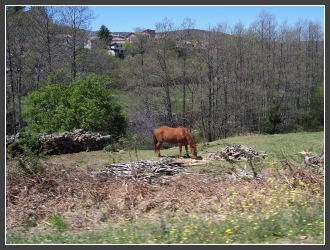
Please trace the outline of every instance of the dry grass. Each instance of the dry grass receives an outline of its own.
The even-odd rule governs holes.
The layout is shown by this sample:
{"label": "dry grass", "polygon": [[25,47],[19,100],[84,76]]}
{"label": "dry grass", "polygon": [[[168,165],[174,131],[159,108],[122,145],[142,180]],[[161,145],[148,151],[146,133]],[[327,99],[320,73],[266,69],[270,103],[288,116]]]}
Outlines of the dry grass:
{"label": "dry grass", "polygon": [[[160,175],[158,178],[166,177],[164,182],[156,184],[150,184],[138,178],[134,179],[128,176],[114,176],[107,178],[99,178],[91,177],[90,171],[82,168],[75,164],[65,168],[61,165],[46,163],[46,171],[42,173],[21,175],[21,179],[16,183],[12,182],[7,184],[7,195],[6,226],[8,231],[21,230],[23,213],[33,218],[39,223],[37,227],[29,229],[34,233],[38,231],[43,232],[49,230],[45,224],[41,223],[48,216],[55,211],[65,216],[70,223],[72,230],[95,230],[103,227],[110,221],[122,221],[135,219],[143,216],[155,221],[160,220],[166,216],[185,217],[193,215],[206,216],[212,215],[225,216],[243,212],[251,206],[255,209],[261,205],[256,203],[271,199],[274,185],[292,187],[299,185],[297,181],[302,180],[306,183],[317,183],[323,186],[322,175],[313,175],[307,176],[298,170],[294,174],[295,178],[291,179],[292,173],[283,171],[281,179],[278,173],[269,170],[265,170],[264,178],[258,179],[235,179],[229,174],[224,172],[214,178],[208,174],[192,174],[192,167],[187,167],[190,174],[183,172],[173,176]],[[86,154],[90,160],[89,153],[79,153],[79,158]],[[309,193],[310,199],[313,200],[313,193]],[[263,209],[267,209],[267,205],[263,204]],[[290,179],[289,184],[285,179]]]}

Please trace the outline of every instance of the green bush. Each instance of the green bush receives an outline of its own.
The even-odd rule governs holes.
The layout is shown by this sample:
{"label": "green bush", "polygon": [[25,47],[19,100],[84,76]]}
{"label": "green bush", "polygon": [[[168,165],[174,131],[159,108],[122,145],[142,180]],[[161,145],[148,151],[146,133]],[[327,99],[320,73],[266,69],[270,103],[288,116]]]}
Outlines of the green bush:
{"label": "green bush", "polygon": [[19,155],[23,154],[30,155],[42,156],[44,152],[41,146],[41,143],[37,134],[33,133],[26,132],[23,128],[21,132],[20,132],[18,137],[15,142],[12,143],[8,146],[7,151],[11,157],[14,157],[19,154]]}
{"label": "green bush", "polygon": [[112,82],[111,78],[104,76],[96,76],[94,73],[73,82],[68,85],[64,85],[56,83],[56,77],[51,76],[47,85],[40,86],[39,91],[30,92],[25,102],[26,108],[22,111],[28,124],[27,130],[33,132],[41,132],[52,133],[57,132],[72,131],[79,128],[88,131],[100,132],[110,134],[115,137],[124,133],[127,126],[123,109],[119,102],[118,93],[108,87]]}

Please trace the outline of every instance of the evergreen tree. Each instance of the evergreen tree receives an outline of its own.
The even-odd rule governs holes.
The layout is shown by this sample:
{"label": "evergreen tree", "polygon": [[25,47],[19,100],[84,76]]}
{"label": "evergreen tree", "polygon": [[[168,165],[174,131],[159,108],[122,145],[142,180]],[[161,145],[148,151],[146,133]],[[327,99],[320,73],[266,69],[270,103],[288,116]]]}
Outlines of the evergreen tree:
{"label": "evergreen tree", "polygon": [[112,37],[110,30],[104,25],[103,24],[100,28],[100,29],[97,34],[100,40],[102,40],[105,44],[109,46],[111,45]]}

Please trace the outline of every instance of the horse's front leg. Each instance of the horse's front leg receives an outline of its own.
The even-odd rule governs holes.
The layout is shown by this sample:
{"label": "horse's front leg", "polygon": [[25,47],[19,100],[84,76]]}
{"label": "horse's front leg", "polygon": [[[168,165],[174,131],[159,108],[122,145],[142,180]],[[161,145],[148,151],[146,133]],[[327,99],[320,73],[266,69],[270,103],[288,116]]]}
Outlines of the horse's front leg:
{"label": "horse's front leg", "polygon": [[185,144],[185,148],[187,157],[189,157],[188,146],[189,145]]}
{"label": "horse's front leg", "polygon": [[180,143],[178,144],[179,148],[179,158],[183,157],[182,156],[182,144]]}

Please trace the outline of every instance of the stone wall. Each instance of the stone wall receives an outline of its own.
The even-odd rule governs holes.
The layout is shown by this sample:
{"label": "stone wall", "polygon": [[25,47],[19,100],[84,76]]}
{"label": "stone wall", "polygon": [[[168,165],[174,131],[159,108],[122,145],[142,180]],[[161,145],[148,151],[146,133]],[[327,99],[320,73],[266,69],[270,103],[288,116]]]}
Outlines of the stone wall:
{"label": "stone wall", "polygon": [[[98,133],[86,132],[81,129],[78,129],[73,132],[67,132],[48,134],[42,133],[44,134],[39,134],[39,140],[41,143],[43,149],[45,150],[46,154],[58,154],[75,153],[83,151],[90,151],[101,150],[108,144],[112,143],[112,139],[110,135],[102,135]],[[7,138],[7,146],[16,140],[16,138],[11,137]]]}

